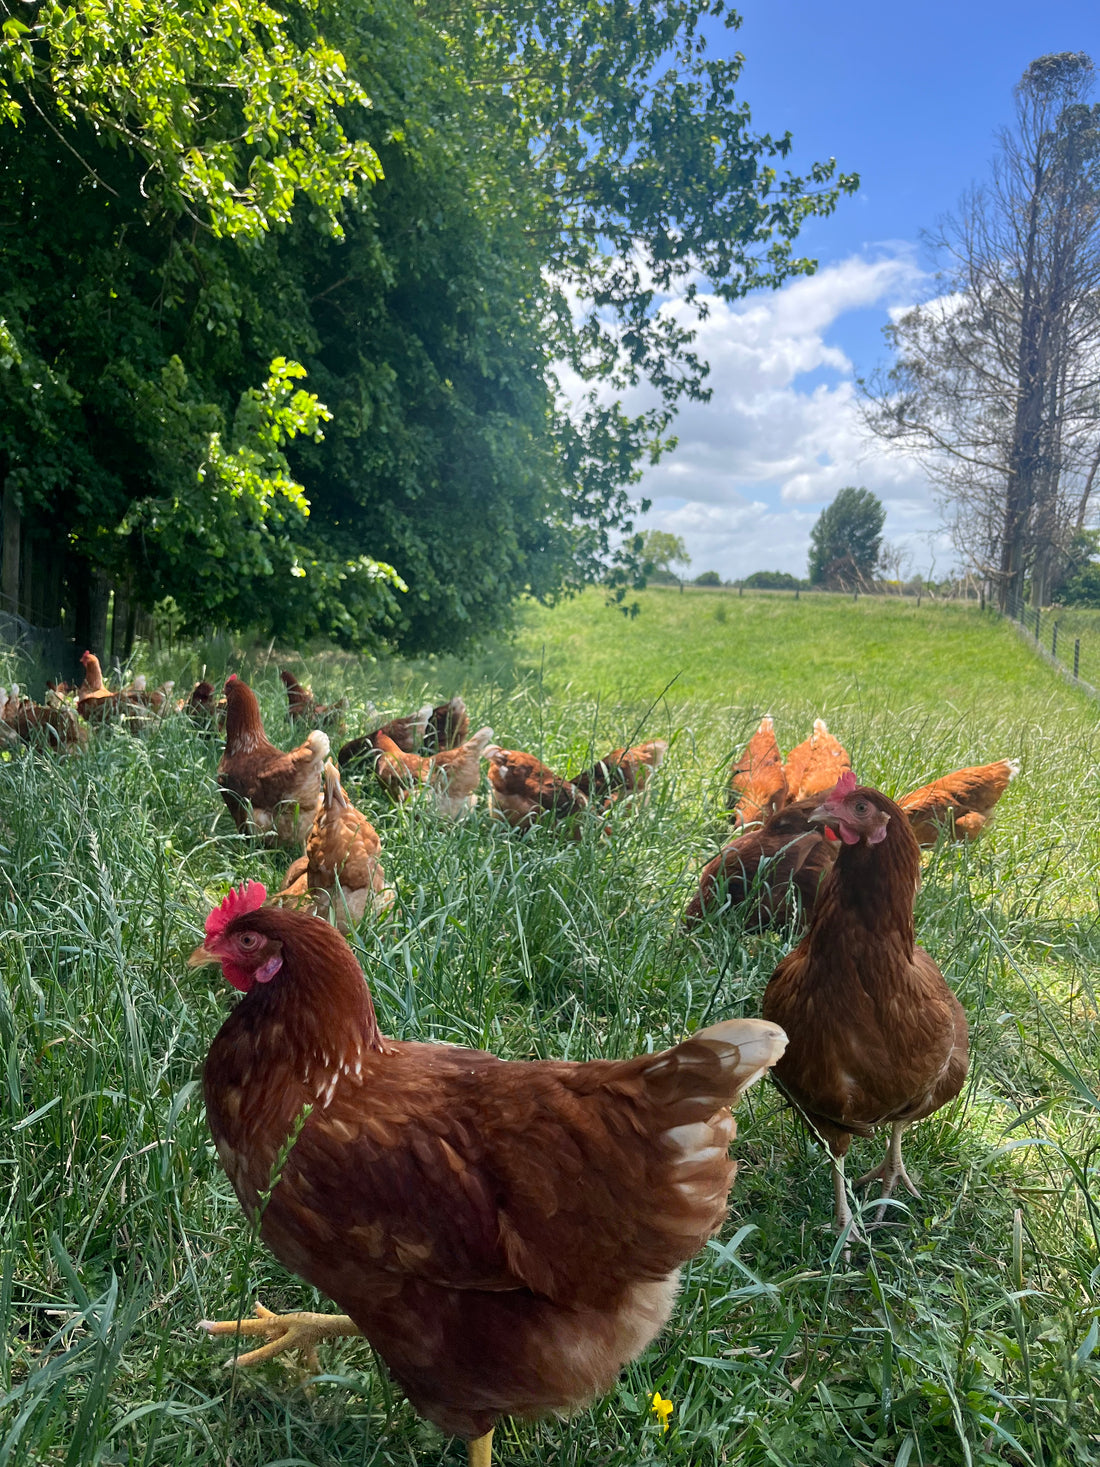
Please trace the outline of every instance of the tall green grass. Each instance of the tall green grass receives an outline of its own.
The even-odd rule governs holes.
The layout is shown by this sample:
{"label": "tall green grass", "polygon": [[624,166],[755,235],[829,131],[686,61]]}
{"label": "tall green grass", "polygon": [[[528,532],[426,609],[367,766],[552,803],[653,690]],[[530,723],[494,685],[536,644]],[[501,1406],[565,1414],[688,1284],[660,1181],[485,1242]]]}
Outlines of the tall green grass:
{"label": "tall green grass", "polygon": [[[1100,1246],[1096,708],[1045,667],[1007,626],[961,608],[667,593],[646,593],[641,617],[629,623],[592,596],[550,612],[530,609],[518,638],[467,663],[373,664],[319,651],[306,661],[319,695],[348,690],[358,728],[369,705],[412,708],[428,694],[464,693],[474,721],[566,770],[632,736],[668,737],[673,745],[648,807],[603,838],[594,820],[578,843],[497,827],[480,812],[458,827],[385,805],[368,783],[353,791],[378,824],[399,910],[352,937],[389,1033],[485,1046],[507,1057],[624,1055],[673,1042],[688,1026],[758,1009],[763,987],[792,935],[745,933],[723,918],[686,937],[678,921],[701,865],[725,839],[721,794],[727,766],[765,710],[789,747],[822,712],[850,749],[860,777],[895,792],[957,765],[1016,754],[1025,764],[988,836],[972,848],[941,847],[928,858],[918,905],[918,932],[961,996],[971,1020],[973,1064],[965,1097],[912,1131],[906,1154],[921,1188],[846,1266],[835,1245],[827,1160],[767,1085],[753,1090],[738,1115],[740,1168],[727,1229],[688,1269],[672,1325],[605,1400],[571,1421],[501,1429],[496,1446],[502,1464],[889,1464],[1071,1464],[1100,1459],[1097,1299]],[[9,1345],[0,1366],[0,1464],[228,1464],[238,1467],[464,1461],[464,1450],[420,1424],[360,1341],[333,1347],[309,1391],[279,1364],[233,1375],[194,1322],[252,1307],[311,1307],[311,1292],[256,1248],[208,1143],[198,1082],[205,1051],[234,995],[184,963],[210,905],[244,876],[276,885],[288,860],[237,837],[214,791],[218,747],[174,717],[141,740],[107,729],[78,758],[19,752],[0,764],[0,1326]],[[246,667],[256,682],[272,737],[291,743],[274,657],[216,646],[172,659],[181,687],[203,664]],[[655,1388],[676,1403],[667,1435],[645,1407]],[[857,1143],[853,1166],[878,1162],[878,1143]]]}

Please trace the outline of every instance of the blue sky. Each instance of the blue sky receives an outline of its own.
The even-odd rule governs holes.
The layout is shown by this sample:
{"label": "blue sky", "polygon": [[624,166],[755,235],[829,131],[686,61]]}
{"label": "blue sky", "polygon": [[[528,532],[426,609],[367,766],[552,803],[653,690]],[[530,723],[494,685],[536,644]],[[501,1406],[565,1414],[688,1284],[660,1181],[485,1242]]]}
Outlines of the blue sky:
{"label": "blue sky", "polygon": [[801,0],[754,0],[739,7],[743,22],[739,31],[711,30],[714,51],[746,57],[739,96],[751,106],[754,130],[794,134],[791,168],[798,172],[814,159],[835,156],[841,168],[861,174],[860,193],[842,201],[833,217],[807,224],[799,248],[821,262],[817,276],[713,312],[700,340],[712,366],[713,402],[684,410],[678,424],[680,448],[647,474],[640,491],[655,500],[643,523],[682,534],[692,555],[692,573],[710,568],[732,578],[764,567],[804,574],[809,530],[821,509],[845,483],[862,484],[880,494],[887,508],[886,537],[909,550],[913,570],[945,570],[954,561],[921,467],[866,441],[854,410],[853,380],[887,359],[881,331],[891,312],[929,294],[934,261],[921,239],[989,169],[998,128],[1011,122],[1014,84],[1030,61],[1051,51],[1087,51],[1100,67],[1100,4],[1063,0],[1025,4],[1018,0],[930,0],[919,8],[881,3],[808,4]]}

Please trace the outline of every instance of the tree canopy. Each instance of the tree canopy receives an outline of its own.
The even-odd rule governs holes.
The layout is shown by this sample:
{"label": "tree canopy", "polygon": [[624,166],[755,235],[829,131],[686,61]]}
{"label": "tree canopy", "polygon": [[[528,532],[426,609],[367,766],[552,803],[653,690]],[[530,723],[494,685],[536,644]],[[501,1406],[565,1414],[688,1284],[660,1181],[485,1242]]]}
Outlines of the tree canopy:
{"label": "tree canopy", "polygon": [[670,532],[653,529],[643,532],[640,556],[647,574],[651,571],[671,575],[673,566],[681,566],[686,569],[691,564],[691,557],[682,538]]}
{"label": "tree canopy", "polygon": [[1070,562],[1072,540],[1089,522],[1100,462],[1100,105],[1090,101],[1096,68],[1084,52],[1041,56],[1026,69],[1015,90],[1015,122],[1001,132],[990,180],[967,196],[936,237],[944,265],[934,296],[886,329],[895,356],[890,370],[869,385],[866,417],[874,433],[918,454],[938,487],[948,526],[966,563],[995,586],[1001,606],[1019,602],[1028,578],[1035,604],[1045,604]]}
{"label": "tree canopy", "polygon": [[[857,181],[822,162],[801,178],[780,173],[791,139],[756,134],[735,90],[742,62],[707,55],[702,22],[739,23],[718,0],[596,0],[484,11],[400,0],[267,6],[255,0],[171,0],[152,23],[139,5],[73,9],[0,0],[0,482],[23,515],[25,553],[39,599],[52,576],[81,636],[95,588],[108,582],[143,605],[173,594],[189,627],[261,624],[280,635],[322,633],[356,645],[385,639],[410,649],[456,647],[504,620],[520,593],[549,598],[601,575],[617,560],[639,567],[629,492],[644,465],[665,450],[678,401],[706,396],[706,369],[687,330],[658,305],[672,291],[696,301],[699,280],[727,299],[813,269],[792,247],[803,219],[828,212]],[[657,389],[655,407],[630,417],[616,395],[644,379]],[[558,384],[565,373],[588,386],[567,403]]]}
{"label": "tree canopy", "polygon": [[809,566],[809,580],[812,585],[848,590],[858,589],[868,585],[873,577],[881,550],[885,511],[876,494],[864,488],[845,486],[822,512],[811,531]]}

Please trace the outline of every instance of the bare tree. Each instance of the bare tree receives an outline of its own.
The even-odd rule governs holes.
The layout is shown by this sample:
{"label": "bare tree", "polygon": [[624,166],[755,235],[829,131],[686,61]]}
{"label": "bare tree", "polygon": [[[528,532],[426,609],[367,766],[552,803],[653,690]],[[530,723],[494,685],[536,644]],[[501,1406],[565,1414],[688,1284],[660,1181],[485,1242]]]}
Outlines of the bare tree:
{"label": "bare tree", "polygon": [[937,297],[903,315],[888,331],[896,362],[890,370],[864,386],[865,420],[874,433],[919,454],[938,486],[940,501],[957,547],[976,573],[995,582],[1001,608],[1020,597],[1029,574],[1035,604],[1042,604],[1061,570],[1066,546],[1087,518],[1100,459],[1100,107],[1089,102],[1095,67],[1084,53],[1061,53],[1033,61],[1016,87],[1016,126],[1002,131],[989,185],[970,191],[957,215],[945,221],[934,241],[945,262]]}

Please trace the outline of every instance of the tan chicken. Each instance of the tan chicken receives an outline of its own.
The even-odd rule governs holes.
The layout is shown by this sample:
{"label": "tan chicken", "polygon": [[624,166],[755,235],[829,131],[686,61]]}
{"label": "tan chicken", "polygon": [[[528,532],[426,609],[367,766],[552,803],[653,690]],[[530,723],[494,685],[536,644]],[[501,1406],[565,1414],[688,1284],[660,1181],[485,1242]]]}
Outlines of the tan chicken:
{"label": "tan chicken", "polygon": [[808,921],[814,908],[823,878],[835,861],[837,847],[810,818],[819,802],[816,797],[786,805],[762,824],[751,829],[729,844],[703,869],[698,889],[684,912],[685,923],[690,926],[699,921],[705,913],[722,911],[726,905],[738,909],[752,902],[744,917],[747,926],[759,929],[786,926],[799,916]]}
{"label": "tan chicken", "polygon": [[493,736],[492,728],[484,727],[458,748],[444,750],[432,756],[421,756],[404,753],[384,733],[376,736],[377,749],[375,774],[395,803],[404,803],[421,793],[427,792],[436,811],[445,818],[456,819],[474,807],[481,776],[481,761]]}
{"label": "tan chicken", "polygon": [[79,715],[89,722],[101,722],[126,714],[140,714],[140,707],[129,699],[124,692],[111,691],[105,685],[99,660],[90,650],[86,650],[80,658],[85,670],[84,678],[76,692],[76,701]]}
{"label": "tan chicken", "polygon": [[323,765],[330,752],[329,738],[322,730],[312,730],[304,744],[288,752],[277,749],[266,737],[255,692],[233,673],[224,685],[227,704],[225,750],[218,767],[219,788],[239,831],[254,831],[281,845],[304,844],[312,826],[321,792]]}
{"label": "tan chicken", "polygon": [[904,1130],[959,1095],[967,1073],[968,1033],[965,1013],[932,957],[915,943],[914,904],[920,873],[920,849],[903,811],[882,792],[859,785],[849,769],[812,815],[838,843],[838,855],[820,890],[808,933],[775,970],[764,993],[763,1016],[783,1026],[790,1040],[774,1077],[830,1147],[832,1153],[836,1227],[843,1232],[853,1223],[845,1188],[844,1162],[853,1136],[870,1136],[875,1127],[890,1126],[891,1137],[885,1162],[856,1183],[882,1182],[880,1216],[898,1181],[918,1195],[903,1166],[901,1148]]}
{"label": "tan chicken", "polygon": [[322,799],[306,842],[306,854],[291,864],[276,902],[292,897],[299,910],[311,910],[319,916],[333,919],[342,933],[359,922],[368,910],[378,915],[389,908],[395,899],[395,890],[386,884],[381,859],[381,841],[371,822],[351,804],[341,784],[337,767],[329,760],[324,764]]}
{"label": "tan chicken", "polygon": [[785,772],[789,799],[799,800],[824,793],[832,789],[843,772],[850,768],[850,758],[840,742],[830,733],[823,719],[815,719],[812,736],[791,751],[786,762]]}
{"label": "tan chicken", "polygon": [[784,806],[788,796],[788,783],[771,716],[766,714],[731,772],[728,789],[728,801],[734,823],[742,827],[762,822]]}
{"label": "tan chicken", "polygon": [[306,1313],[204,1323],[211,1334],[267,1337],[237,1365],[341,1335],[364,1335],[421,1416],[467,1441],[470,1467],[490,1467],[492,1432],[501,1416],[569,1415],[612,1387],[620,1369],[656,1336],[674,1309],[680,1269],[722,1224],[736,1167],[727,1151],[737,1129],[730,1108],[782,1052],[786,1038],[774,1024],[736,1018],[701,1029],[671,1049],[623,1060],[507,1062],[482,1051],[388,1038],[381,1033],[363,973],[344,938],[313,916],[264,905],[264,888],[254,883],[231,894],[205,921],[205,941],[191,962],[215,962],[243,997],[214,1040],[203,1071],[207,1117],[219,1157],[245,1211],[276,1258],[348,1311],[345,1315]]}
{"label": "tan chicken", "polygon": [[655,740],[632,747],[614,749],[591,768],[573,776],[570,782],[592,802],[600,802],[605,809],[623,797],[633,797],[634,803],[644,802],[648,792],[649,775],[660,767],[668,751],[668,741]]}
{"label": "tan chicken", "polygon": [[573,834],[577,833],[577,820],[589,806],[588,796],[572,782],[557,775],[532,755],[525,752],[492,746],[484,750],[488,761],[488,777],[491,788],[491,813],[518,828],[526,828],[545,816],[565,823]]}
{"label": "tan chicken", "polygon": [[991,818],[994,808],[1010,782],[1020,770],[1016,760],[1002,760],[983,766],[963,768],[898,798],[897,804],[907,815],[919,844],[932,847],[941,833],[965,840],[975,840]]}

